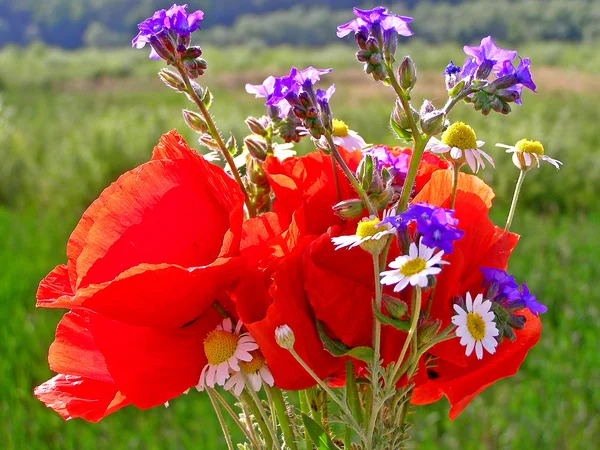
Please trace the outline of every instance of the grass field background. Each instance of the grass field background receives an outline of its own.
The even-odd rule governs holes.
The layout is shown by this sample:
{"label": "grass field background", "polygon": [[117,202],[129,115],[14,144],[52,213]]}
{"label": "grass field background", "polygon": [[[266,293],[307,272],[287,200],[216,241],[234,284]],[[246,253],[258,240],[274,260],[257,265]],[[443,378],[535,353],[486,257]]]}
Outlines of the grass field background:
{"label": "grass field background", "polygon": [[[154,77],[161,64],[146,59],[145,52],[124,51],[67,53],[38,46],[27,49],[6,48],[0,56],[0,449],[107,449],[222,449],[225,445],[207,398],[195,391],[172,401],[168,409],[160,407],[143,412],[130,406],[95,425],[79,420],[65,422],[33,397],[33,388],[51,376],[45,357],[62,312],[34,309],[36,284],[54,266],[65,261],[65,241],[85,208],[117,175],[149,159],[152,148],[162,133],[176,127],[193,147],[199,148],[182,121],[180,110],[188,105],[186,98],[165,87]],[[416,409],[413,447],[427,449],[600,449],[600,357],[596,346],[600,334],[599,299],[595,284],[600,277],[598,228],[600,217],[597,195],[600,179],[598,109],[600,82],[596,74],[600,65],[593,48],[540,43],[519,50],[532,59],[539,94],[525,93],[524,104],[507,117],[495,115],[484,117],[462,104],[455,109],[450,118],[470,122],[498,167],[482,173],[498,194],[491,216],[496,223],[503,224],[518,172],[495,142],[510,144],[523,137],[542,140],[549,155],[565,163],[560,173],[547,164],[528,174],[513,230],[523,236],[510,262],[510,271],[549,307],[540,343],[531,352],[516,377],[499,381],[476,399],[454,422],[448,421],[446,400]],[[322,49],[205,49],[210,68],[204,80],[216,96],[212,110],[221,129],[244,137],[244,117],[263,114],[262,102],[243,92],[245,82],[259,83],[268,74],[282,75],[293,65],[334,66],[334,73],[322,80],[335,82],[338,88],[331,105],[335,114],[371,142],[395,144],[386,124],[394,101],[391,92],[362,74],[351,47],[339,46]],[[421,86],[413,96],[417,107],[423,95],[443,105],[444,91],[441,72],[448,59],[461,60],[461,50],[453,46],[429,48],[417,42],[407,49],[418,65]]]}

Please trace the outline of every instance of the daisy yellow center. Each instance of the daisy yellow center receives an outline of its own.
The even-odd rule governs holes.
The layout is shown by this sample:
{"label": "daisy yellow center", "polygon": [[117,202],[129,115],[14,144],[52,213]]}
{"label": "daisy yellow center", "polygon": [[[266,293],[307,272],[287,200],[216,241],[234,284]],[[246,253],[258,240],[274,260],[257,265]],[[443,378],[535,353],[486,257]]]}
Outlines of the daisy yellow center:
{"label": "daisy yellow center", "polygon": [[253,374],[259,371],[265,364],[265,358],[259,350],[255,350],[250,352],[252,356],[251,362],[239,361],[239,365],[242,370],[247,374]]}
{"label": "daisy yellow center", "polygon": [[470,126],[462,122],[454,122],[442,135],[442,143],[451,147],[455,147],[461,150],[472,149],[477,148],[477,141],[475,132]]}
{"label": "daisy yellow center", "polygon": [[338,137],[344,137],[348,136],[349,132],[349,129],[347,125],[342,121],[337,119],[333,119],[333,136]]}
{"label": "daisy yellow center", "polygon": [[478,341],[482,340],[484,338],[485,334],[486,325],[483,319],[479,314],[471,312],[467,314],[467,327],[469,332],[474,339]]}
{"label": "daisy yellow center", "polygon": [[207,336],[204,341],[204,349],[209,365],[217,365],[226,361],[233,356],[237,348],[238,341],[238,337],[228,332],[221,330],[212,330]]}
{"label": "daisy yellow center", "polygon": [[523,152],[532,153],[536,154],[540,156],[544,155],[544,148],[541,142],[526,139],[522,139],[515,144],[515,148]]}
{"label": "daisy yellow center", "polygon": [[417,258],[407,261],[399,270],[401,274],[407,277],[414,275],[422,271],[426,268],[426,261],[418,256]]}
{"label": "daisy yellow center", "polygon": [[364,238],[369,236],[373,236],[382,230],[375,226],[382,221],[376,217],[375,219],[363,221],[359,222],[357,226],[356,235],[361,238]]}

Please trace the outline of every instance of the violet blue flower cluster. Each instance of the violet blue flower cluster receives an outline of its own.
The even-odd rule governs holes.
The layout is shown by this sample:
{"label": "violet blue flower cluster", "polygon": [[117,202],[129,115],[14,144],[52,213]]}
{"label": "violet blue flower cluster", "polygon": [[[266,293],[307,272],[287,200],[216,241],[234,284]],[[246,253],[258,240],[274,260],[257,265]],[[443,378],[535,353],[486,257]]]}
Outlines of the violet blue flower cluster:
{"label": "violet blue flower cluster", "polygon": [[525,308],[529,309],[532,314],[538,315],[547,312],[547,307],[539,302],[534,295],[533,296],[524,282],[521,289],[512,276],[508,275],[505,271],[499,269],[487,268],[479,268],[484,276],[484,287],[486,287],[486,298],[491,300],[497,303],[510,312]]}
{"label": "violet blue flower cluster", "polygon": [[154,60],[163,59],[169,64],[175,64],[180,63],[190,78],[196,78],[203,73],[207,66],[205,60],[199,58],[202,53],[200,47],[190,47],[191,33],[200,28],[200,23],[204,16],[203,11],[198,10],[190,14],[186,13],[187,5],[180,5],[174,4],[167,10],[163,9],[155,12],[153,16],[138,24],[139,33],[132,41],[132,47],[140,49],[149,44],[152,48],[149,57]]}
{"label": "violet blue flower cluster", "polygon": [[378,163],[382,167],[386,167],[394,178],[397,184],[401,185],[405,179],[408,169],[410,158],[410,154],[400,153],[396,155],[391,152],[387,146],[383,145],[377,145],[363,151],[364,154],[370,154]]}
{"label": "violet blue flower cluster", "polygon": [[390,14],[386,8],[380,6],[370,10],[353,9],[354,15],[358,18],[337,27],[337,36],[341,39],[354,31],[359,50],[356,55],[358,60],[363,63],[366,73],[371,74],[375,80],[380,81],[387,79],[386,63],[389,67],[394,61],[394,56],[397,45],[397,35],[409,37],[413,34],[408,25],[413,19],[408,17]]}
{"label": "violet blue flower cluster", "polygon": [[402,214],[384,219],[380,224],[389,224],[398,229],[405,230],[410,222],[416,222],[416,231],[422,238],[422,243],[428,247],[433,248],[437,248],[447,254],[453,252],[453,245],[455,241],[463,237],[464,232],[457,228],[458,220],[453,217],[454,211],[423,203],[418,203],[409,206],[408,210]]}
{"label": "violet blue flower cluster", "polygon": [[332,123],[332,116],[329,101],[335,90],[335,85],[331,85],[327,90],[314,89],[314,85],[320,80],[321,75],[330,73],[333,69],[317,69],[311,66],[299,72],[294,66],[287,76],[276,78],[273,81],[269,80],[268,85],[260,87],[250,85],[250,90],[258,92],[255,96],[267,98],[265,106],[277,106],[280,110],[285,107],[290,108],[294,115],[301,120],[303,125],[314,138],[319,139],[327,130],[331,131]]}
{"label": "violet blue flower cluster", "polygon": [[[446,87],[450,91],[462,81],[462,90],[453,94],[466,93],[465,100],[473,104],[474,108],[482,111],[486,116],[492,110],[505,114],[511,110],[508,104],[514,102],[520,106],[523,86],[536,92],[536,86],[532,79],[530,71],[530,62],[528,58],[520,59],[516,68],[513,63],[517,55],[517,51],[498,48],[490,35],[482,39],[480,46],[464,46],[464,51],[469,56],[465,59],[462,69],[451,61],[443,72],[446,82]],[[493,81],[487,82],[491,74],[496,77]]]}

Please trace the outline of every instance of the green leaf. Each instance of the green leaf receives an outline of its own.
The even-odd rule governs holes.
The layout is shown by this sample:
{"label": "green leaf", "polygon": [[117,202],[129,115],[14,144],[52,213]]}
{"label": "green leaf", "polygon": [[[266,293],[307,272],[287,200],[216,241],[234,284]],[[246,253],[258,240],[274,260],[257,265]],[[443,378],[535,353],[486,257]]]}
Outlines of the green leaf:
{"label": "green leaf", "polygon": [[390,119],[390,125],[392,129],[399,138],[407,141],[411,141],[412,139],[412,133],[409,131],[402,128],[391,118]]}
{"label": "green leaf", "polygon": [[402,321],[391,318],[386,316],[373,305],[373,312],[376,318],[383,324],[392,326],[398,330],[408,332],[410,326],[408,321]]}
{"label": "green leaf", "polygon": [[213,96],[211,92],[210,92],[208,88],[203,88],[203,93],[201,99],[202,102],[207,109],[209,109],[213,101]]}
{"label": "green leaf", "polygon": [[335,356],[341,357],[342,356],[350,356],[368,363],[373,361],[374,354],[373,350],[369,347],[362,347],[350,348],[342,342],[338,340],[335,340],[328,336],[324,329],[321,321],[316,320],[316,327],[320,338],[326,350]]}
{"label": "green leaf", "polygon": [[302,418],[304,425],[306,431],[312,439],[318,450],[338,450],[338,449],[333,442],[325,430],[316,422],[308,416],[302,412]]}
{"label": "green leaf", "polygon": [[465,85],[465,81],[463,80],[462,80],[449,91],[448,95],[451,97],[453,97],[459,94],[463,89]]}

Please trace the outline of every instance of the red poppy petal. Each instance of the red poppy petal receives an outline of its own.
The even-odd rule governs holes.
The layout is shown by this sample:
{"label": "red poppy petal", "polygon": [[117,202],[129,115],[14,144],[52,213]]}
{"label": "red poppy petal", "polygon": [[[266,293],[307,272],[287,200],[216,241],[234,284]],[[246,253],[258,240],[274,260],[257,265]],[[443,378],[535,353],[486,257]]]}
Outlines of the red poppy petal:
{"label": "red poppy petal", "polygon": [[[448,399],[452,407],[449,414],[450,419],[456,418],[472,399],[486,388],[499,379],[511,376],[515,374],[529,351],[538,341],[541,333],[541,322],[539,317],[533,315],[527,310],[519,311],[527,320],[523,330],[515,331],[517,337],[515,342],[504,340],[497,348],[496,353],[492,355],[485,353],[483,359],[479,360],[473,355],[469,358],[467,367],[460,367],[440,359],[435,369],[439,377],[435,379],[430,380],[425,384],[416,388],[412,402],[416,405],[438,400],[441,391]],[[453,345],[460,345],[457,340],[452,340]]]}
{"label": "red poppy petal", "polygon": [[[452,173],[448,170],[438,170],[433,173],[430,180],[416,196],[413,202],[423,202],[439,206],[444,206],[449,203],[452,192]],[[494,192],[485,182],[475,175],[466,174],[461,172],[459,176],[457,191],[477,195],[484,203],[488,209],[491,208],[492,200],[495,196]]]}
{"label": "red poppy petal", "polygon": [[189,388],[197,384],[202,369],[207,362],[203,349],[203,342],[207,334],[214,329],[223,320],[212,307],[191,324],[176,330],[160,330],[147,327],[136,327],[95,315],[90,322],[93,338],[104,356],[109,371],[121,391],[136,407],[147,408],[159,405],[179,395]]}
{"label": "red poppy petal", "polygon": [[190,268],[164,264],[156,265],[141,264],[122,273],[115,280],[97,285],[93,285],[78,291],[77,298],[84,307],[97,312],[107,317],[132,325],[165,328],[178,328],[198,317],[213,304],[219,292],[236,279],[243,262],[238,258],[232,259],[220,259],[210,266]]}
{"label": "red poppy petal", "polygon": [[192,159],[166,160],[153,160],[133,170],[134,176],[124,178],[97,213],[85,240],[84,248],[77,260],[78,287],[108,281],[127,269],[141,263],[170,263],[188,267],[205,265],[213,261],[219,253],[225,234],[230,227],[230,212],[243,207],[243,196],[236,183],[219,168],[210,164],[199,156]]}
{"label": "red poppy petal", "polygon": [[109,384],[115,384],[107,369],[104,358],[98,349],[89,330],[89,317],[94,313],[70,311],[64,315],[57,327],[55,340],[50,346],[48,358],[50,369],[57,373],[66,374],[103,382]]}
{"label": "red poppy petal", "polygon": [[200,157],[197,152],[189,147],[183,137],[175,130],[171,130],[160,137],[158,144],[154,147],[151,160],[162,160],[160,159],[172,160],[185,159],[194,160]]}
{"label": "red poppy petal", "polygon": [[46,404],[46,406],[53,409],[65,419],[82,418],[91,422],[97,422],[113,412],[130,403],[119,391],[114,384],[89,379],[77,376],[59,374],[34,389],[34,393],[39,400]]}
{"label": "red poppy petal", "polygon": [[73,302],[73,294],[69,277],[68,269],[66,265],[58,265],[40,282],[36,296],[36,307],[57,308],[69,308],[75,305]]}

